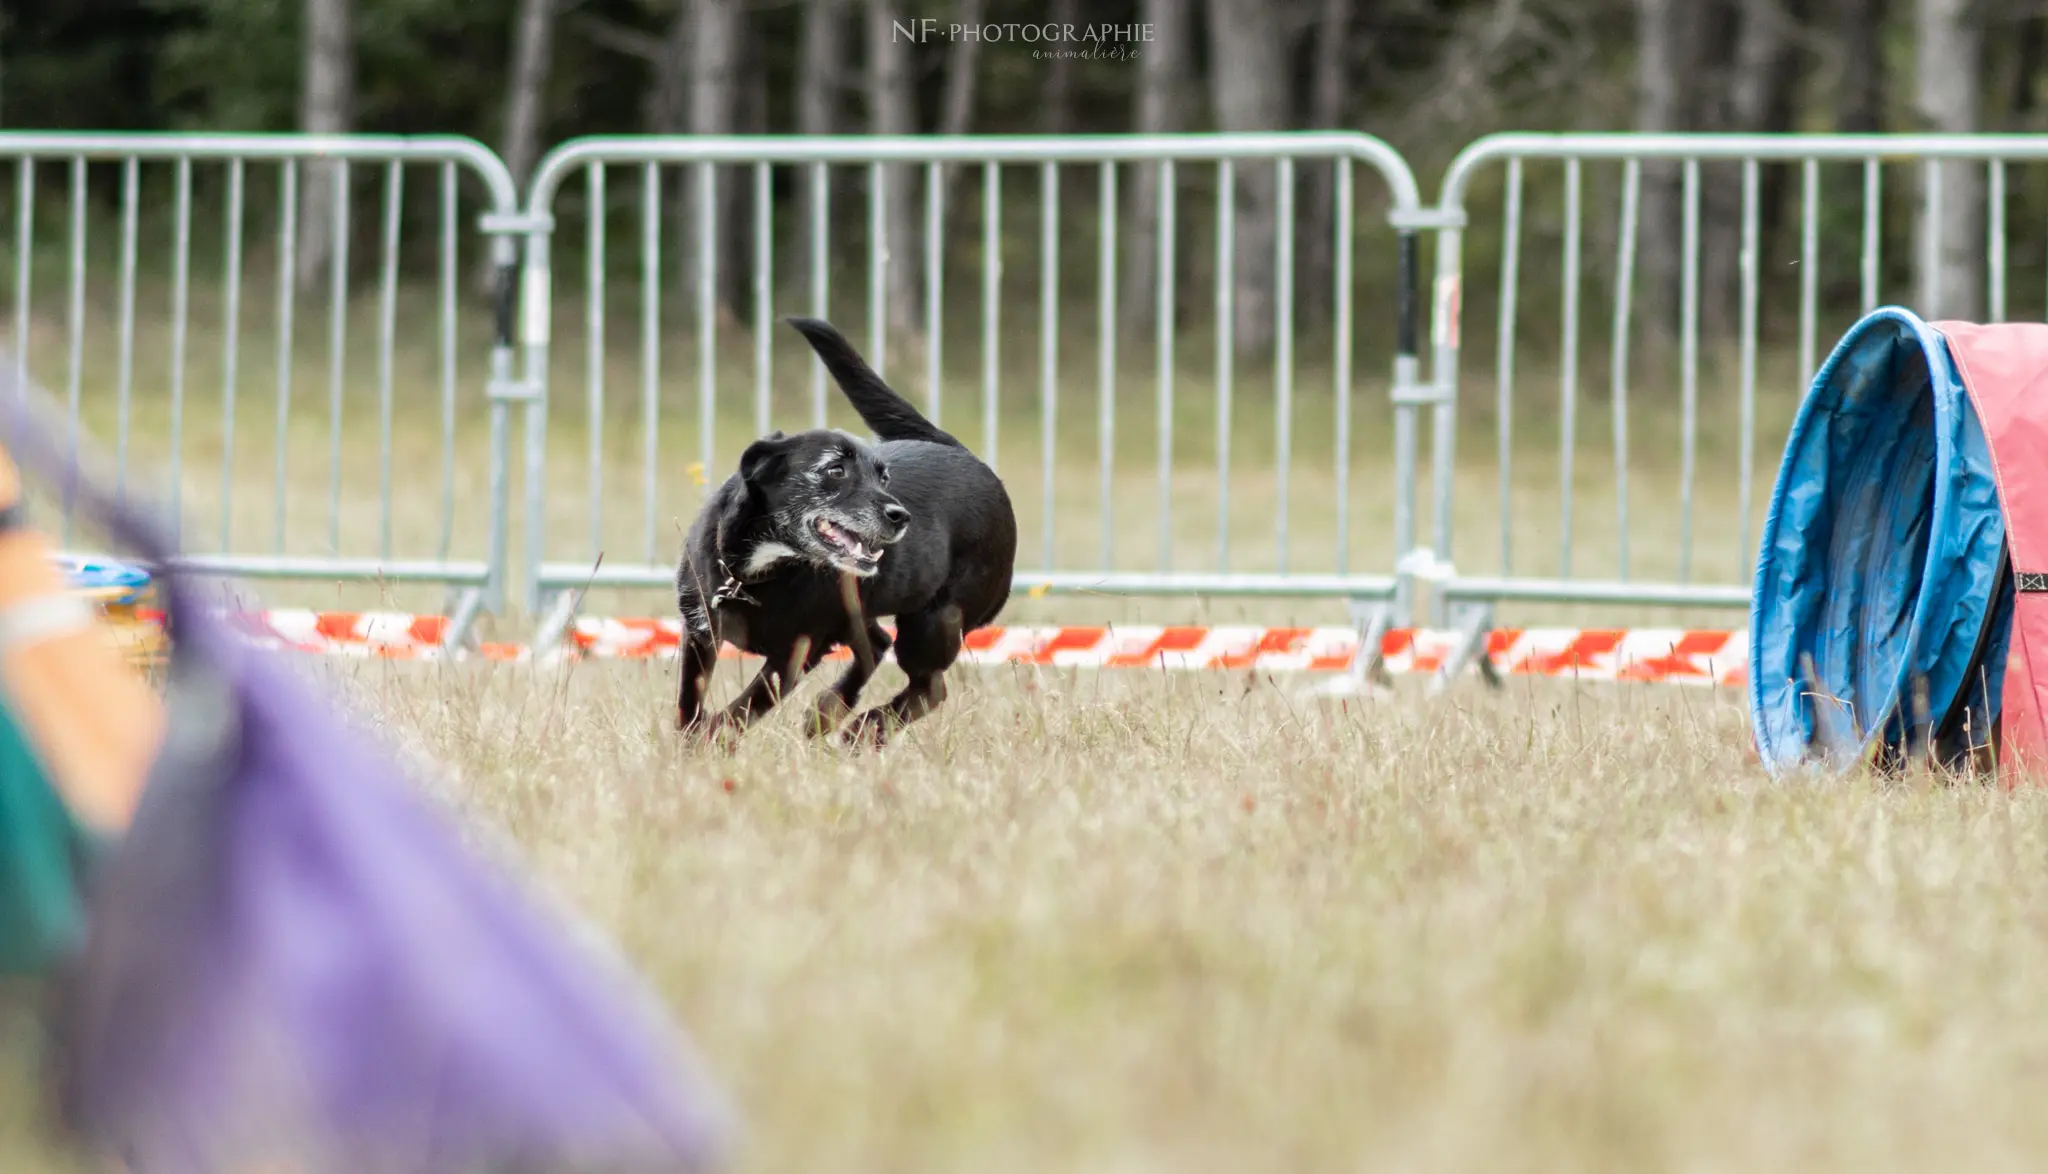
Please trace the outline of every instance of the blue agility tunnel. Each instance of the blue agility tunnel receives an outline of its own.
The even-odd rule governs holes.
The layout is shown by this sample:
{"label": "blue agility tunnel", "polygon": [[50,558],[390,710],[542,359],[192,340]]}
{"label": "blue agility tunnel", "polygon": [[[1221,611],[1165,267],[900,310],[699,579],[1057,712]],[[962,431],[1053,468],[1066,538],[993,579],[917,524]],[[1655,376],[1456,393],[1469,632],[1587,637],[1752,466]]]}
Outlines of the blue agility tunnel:
{"label": "blue agility tunnel", "polygon": [[1762,533],[1750,617],[1750,706],[1757,747],[1765,767],[1777,774],[1806,764],[1841,770],[1874,756],[1882,762],[1935,750],[1947,761],[1986,743],[2000,715],[2013,597],[2006,529],[1991,446],[1947,334],[1903,309],[1887,307],[1869,313],[1842,338],[1817,374],[1792,427]]}

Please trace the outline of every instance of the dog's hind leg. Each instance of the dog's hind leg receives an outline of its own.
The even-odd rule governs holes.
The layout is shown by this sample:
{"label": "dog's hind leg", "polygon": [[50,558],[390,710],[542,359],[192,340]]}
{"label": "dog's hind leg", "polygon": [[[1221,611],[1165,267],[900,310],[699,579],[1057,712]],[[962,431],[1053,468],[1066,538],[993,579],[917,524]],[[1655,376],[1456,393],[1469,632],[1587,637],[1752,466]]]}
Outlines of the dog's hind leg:
{"label": "dog's hind leg", "polygon": [[872,659],[864,659],[857,649],[852,662],[841,676],[821,694],[813,709],[807,731],[814,737],[824,736],[836,730],[856,705],[862,691],[873,677],[881,657],[890,650],[892,642],[888,632],[872,621],[867,621],[866,632]]}
{"label": "dog's hind leg", "polygon": [[899,617],[895,646],[897,662],[910,679],[904,688],[888,702],[862,713],[848,729],[848,741],[879,747],[892,732],[931,713],[947,697],[944,675],[956,660],[963,644],[962,617],[958,606],[948,603],[932,610]]}

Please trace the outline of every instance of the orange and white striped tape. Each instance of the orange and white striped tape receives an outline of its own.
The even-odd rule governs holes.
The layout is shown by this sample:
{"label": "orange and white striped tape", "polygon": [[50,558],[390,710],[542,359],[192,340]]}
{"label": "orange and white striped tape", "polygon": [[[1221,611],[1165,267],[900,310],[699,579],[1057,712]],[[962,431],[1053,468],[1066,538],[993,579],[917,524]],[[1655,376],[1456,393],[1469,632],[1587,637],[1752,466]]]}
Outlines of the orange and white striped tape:
{"label": "orange and white striped tape", "polygon": [[[1337,673],[1351,669],[1358,654],[1358,632],[1351,627],[1159,626],[1005,627],[982,628],[968,636],[961,660],[975,664],[1028,664],[1063,667]],[[1739,687],[1746,683],[1747,633],[1666,629],[1597,630],[1593,629],[1496,629],[1488,637],[1489,657],[1503,673],[1600,681],[1636,681]],[[392,659],[438,659],[447,624],[446,617],[374,612],[330,613],[287,609],[233,616],[237,628],[260,645],[317,654]],[[621,619],[577,618],[557,655],[596,659],[660,659],[676,656],[681,627],[677,619]],[[1382,646],[1385,667],[1395,674],[1436,672],[1450,656],[1459,638],[1456,632],[1401,628],[1387,633]],[[493,660],[532,660],[531,651],[520,645],[486,643],[469,653]],[[742,655],[728,644],[720,656],[731,660]],[[826,659],[846,660],[851,654],[841,647]]]}

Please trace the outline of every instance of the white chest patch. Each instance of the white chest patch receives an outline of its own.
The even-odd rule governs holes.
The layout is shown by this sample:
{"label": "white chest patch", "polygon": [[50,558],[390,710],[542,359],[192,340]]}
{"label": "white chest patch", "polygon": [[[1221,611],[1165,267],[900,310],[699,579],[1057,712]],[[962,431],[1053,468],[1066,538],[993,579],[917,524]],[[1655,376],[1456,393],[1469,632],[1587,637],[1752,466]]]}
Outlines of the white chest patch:
{"label": "white chest patch", "polygon": [[771,541],[765,541],[754,547],[739,573],[744,577],[751,578],[759,575],[781,562],[799,557],[794,549],[782,543]]}

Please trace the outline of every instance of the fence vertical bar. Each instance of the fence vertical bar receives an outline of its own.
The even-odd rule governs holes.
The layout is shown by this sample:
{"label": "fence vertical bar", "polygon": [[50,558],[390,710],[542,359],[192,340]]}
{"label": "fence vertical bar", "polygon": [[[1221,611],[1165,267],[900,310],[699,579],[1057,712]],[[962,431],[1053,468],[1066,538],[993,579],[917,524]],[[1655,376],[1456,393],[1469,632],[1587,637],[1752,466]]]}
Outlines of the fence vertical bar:
{"label": "fence vertical bar", "polygon": [[137,231],[140,193],[139,159],[129,155],[122,164],[121,227],[117,386],[116,500],[125,500],[125,488],[130,461],[129,450],[131,423],[135,334],[137,266]]}
{"label": "fence vertical bar", "polygon": [[934,161],[927,164],[926,181],[925,267],[927,399],[927,416],[936,426],[941,421],[942,393],[941,389],[943,282],[943,228],[945,183],[940,163]]}
{"label": "fence vertical bar", "polygon": [[229,161],[225,224],[224,295],[222,361],[222,389],[223,423],[221,463],[219,551],[226,554],[232,547],[233,494],[239,366],[239,336],[241,312],[245,186],[245,164],[240,158]]}
{"label": "fence vertical bar", "polygon": [[1500,569],[1503,576],[1512,573],[1513,536],[1512,531],[1513,390],[1518,301],[1519,255],[1523,191],[1523,160],[1516,156],[1508,161],[1503,211],[1502,269],[1500,280],[1498,334],[1496,354],[1496,437],[1498,469]]}
{"label": "fence vertical bar", "polygon": [[[828,317],[829,273],[828,241],[830,222],[830,171],[826,162],[812,164],[810,243],[810,254],[812,315],[822,319]],[[827,420],[825,371],[822,362],[814,359],[811,365],[812,428],[824,428]]]}
{"label": "fence vertical bar", "polygon": [[1881,190],[1881,162],[1875,158],[1865,159],[1863,173],[1863,229],[1860,262],[1862,312],[1866,314],[1877,307],[1879,301],[1882,199]]}
{"label": "fence vertical bar", "polygon": [[[440,169],[440,309],[440,394],[442,449],[441,472],[441,533],[436,547],[443,560],[450,556],[454,537],[454,487],[457,381],[459,250],[457,238],[459,175],[454,162],[444,162]],[[501,506],[493,506],[494,513],[510,511],[509,499]],[[502,577],[503,567],[493,566],[493,576]],[[509,526],[508,520],[494,520],[494,530],[499,523]]]}
{"label": "fence vertical bar", "polygon": [[999,293],[1002,263],[1000,233],[1001,221],[1000,166],[991,160],[984,168],[983,249],[984,256],[982,345],[983,355],[983,428],[982,457],[992,470],[998,468],[999,410]]}
{"label": "fence vertical bar", "polygon": [[886,207],[888,196],[888,173],[883,164],[876,162],[869,165],[869,228],[868,243],[869,275],[869,361],[877,375],[884,375],[887,344],[887,285],[888,247]]}
{"label": "fence vertical bar", "polygon": [[1922,167],[1923,191],[1923,212],[1919,262],[1919,294],[1920,312],[1931,317],[1944,316],[1941,264],[1943,240],[1944,169],[1938,160],[1926,159]]}
{"label": "fence vertical bar", "polygon": [[[82,398],[83,348],[86,278],[86,209],[88,177],[86,160],[80,155],[71,159],[69,258],[69,300],[67,308],[68,345],[67,392],[69,458],[76,462],[82,440]],[[61,541],[68,546],[72,540],[74,525],[74,498],[67,490],[62,505]]]}
{"label": "fence vertical bar", "polygon": [[1752,503],[1756,439],[1756,408],[1759,250],[1759,169],[1756,159],[1743,159],[1742,174],[1741,246],[1739,259],[1740,281],[1740,450],[1738,502],[1742,558],[1751,559]]}
{"label": "fence vertical bar", "polygon": [[24,155],[16,163],[16,177],[15,310],[12,345],[17,388],[25,397],[27,385],[34,212],[34,159]]}
{"label": "fence vertical bar", "polygon": [[1292,433],[1293,319],[1295,171],[1293,158],[1283,156],[1277,163],[1278,210],[1276,240],[1275,314],[1276,322],[1275,352],[1276,504],[1275,531],[1277,572],[1286,573],[1288,556],[1289,493]]}
{"label": "fence vertical bar", "polygon": [[1800,367],[1802,383],[1810,381],[1815,374],[1818,286],[1818,210],[1820,190],[1818,161],[1809,157],[1802,164],[1802,206],[1800,280]]}
{"label": "fence vertical bar", "polygon": [[1098,312],[1098,420],[1100,523],[1100,567],[1107,572],[1114,566],[1114,543],[1113,474],[1115,450],[1117,294],[1117,210],[1118,166],[1113,160],[1099,164],[1098,227],[1098,278],[1100,290]]}
{"label": "fence vertical bar", "polygon": [[[773,321],[773,272],[772,267],[773,235],[772,168],[768,162],[755,164],[753,201],[755,217],[753,292],[755,305],[755,435],[769,432],[772,402],[771,336]],[[715,473],[707,469],[706,478],[715,481]]]}
{"label": "fence vertical bar", "polygon": [[189,320],[192,190],[192,164],[189,156],[178,160],[174,169],[174,234],[169,388],[170,404],[169,435],[170,516],[168,520],[174,536],[182,535],[183,425]]}
{"label": "fence vertical bar", "polygon": [[589,556],[594,564],[604,550],[603,510],[605,407],[606,260],[607,212],[606,165],[598,160],[587,167],[585,178],[589,209],[586,222],[586,397],[589,504]]}
{"label": "fence vertical bar", "polygon": [[717,180],[716,164],[698,163],[695,170],[697,203],[696,283],[697,287],[700,461],[706,485],[716,484],[716,377],[717,277],[718,269]]}
{"label": "fence vertical bar", "polygon": [[1681,305],[1682,420],[1681,427],[1680,545],[1677,579],[1682,583],[1689,581],[1692,549],[1692,501],[1697,435],[1700,197],[1700,170],[1698,158],[1687,158],[1684,163],[1683,182]]}
{"label": "fence vertical bar", "polygon": [[[26,155],[17,160],[15,314],[13,341],[13,355],[16,371],[16,386],[24,397],[27,387],[34,214],[34,158]],[[30,500],[25,487],[20,495],[23,502]]]}
{"label": "fence vertical bar", "polygon": [[1561,410],[1560,493],[1560,577],[1571,577],[1573,540],[1572,519],[1575,472],[1579,324],[1581,208],[1582,198],[1582,164],[1576,157],[1565,162],[1565,210],[1561,338],[1560,394]]}
{"label": "fence vertical bar", "polygon": [[1235,168],[1232,160],[1224,159],[1218,164],[1215,300],[1216,304],[1216,426],[1218,569],[1227,569],[1229,562],[1231,425],[1234,419],[1235,252]]}
{"label": "fence vertical bar", "polygon": [[380,555],[388,561],[392,554],[393,496],[393,456],[392,452],[394,409],[393,369],[396,325],[400,236],[402,219],[403,165],[395,160],[387,164],[385,200],[380,263],[380,314],[378,352],[379,425],[381,446],[380,469]]}
{"label": "fence vertical bar", "polygon": [[1629,454],[1629,418],[1628,413],[1629,353],[1634,267],[1637,243],[1641,182],[1641,160],[1632,157],[1625,163],[1620,224],[1618,235],[1611,380],[1616,493],[1618,578],[1624,582],[1628,579],[1630,526],[1628,494]]}
{"label": "fence vertical bar", "polygon": [[1050,570],[1055,564],[1054,540],[1056,505],[1055,445],[1057,432],[1058,353],[1059,193],[1059,165],[1053,161],[1041,164],[1041,268],[1040,279],[1041,307],[1041,448],[1043,531],[1041,565]]}
{"label": "fence vertical bar", "polygon": [[1352,162],[1345,156],[1333,160],[1335,192],[1333,317],[1334,321],[1333,391],[1335,439],[1335,523],[1337,528],[1335,566],[1339,574],[1347,573],[1350,530],[1349,487],[1352,438],[1352,269],[1354,200]]}
{"label": "fence vertical bar", "polygon": [[1994,159],[1989,162],[1989,189],[1987,197],[1987,301],[1990,323],[2003,323],[2006,316],[2006,271],[2007,267],[2006,210],[2006,173],[2004,160]]}
{"label": "fence vertical bar", "polygon": [[298,191],[298,169],[295,161],[284,162],[280,177],[280,199],[278,239],[276,424],[274,485],[274,551],[282,556],[286,548],[287,519],[286,494],[288,478],[288,429],[292,388],[296,271]]}
{"label": "fence vertical bar", "polygon": [[642,214],[642,478],[643,485],[642,542],[645,560],[652,562],[655,548],[655,504],[657,493],[656,467],[659,450],[659,391],[661,274],[660,255],[661,205],[661,177],[658,164],[648,162],[643,169]]}
{"label": "fence vertical bar", "polygon": [[348,299],[350,200],[350,164],[344,159],[331,163],[331,175],[334,194],[329,257],[330,334],[329,379],[330,405],[330,486],[329,541],[330,554],[340,552],[342,430]]}
{"label": "fence vertical bar", "polygon": [[28,363],[34,210],[34,158],[24,155],[16,163],[16,232],[15,317],[13,325],[13,347],[17,387],[26,388]]}
{"label": "fence vertical bar", "polygon": [[1157,400],[1158,471],[1160,502],[1160,571],[1171,570],[1172,531],[1171,512],[1172,490],[1173,429],[1172,423],[1176,302],[1174,284],[1176,185],[1176,171],[1173,159],[1160,161],[1157,276],[1155,307],[1158,375]]}

